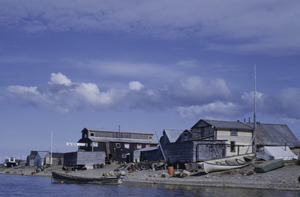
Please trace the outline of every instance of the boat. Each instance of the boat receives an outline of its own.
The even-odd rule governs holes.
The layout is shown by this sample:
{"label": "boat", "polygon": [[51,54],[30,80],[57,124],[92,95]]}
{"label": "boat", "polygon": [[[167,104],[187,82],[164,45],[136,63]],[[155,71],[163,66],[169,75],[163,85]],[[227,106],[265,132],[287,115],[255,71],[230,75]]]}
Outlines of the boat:
{"label": "boat", "polygon": [[205,172],[208,173],[212,172],[228,170],[232,169],[236,169],[241,168],[247,166],[251,164],[253,159],[254,159],[255,155],[254,153],[249,153],[251,154],[246,154],[235,156],[221,158],[210,160],[203,162],[203,167]]}
{"label": "boat", "polygon": [[282,159],[274,159],[276,160],[272,160],[256,163],[258,164],[254,164],[255,168],[254,167],[254,172],[259,173],[263,173],[280,168],[284,166],[285,166],[284,160]]}
{"label": "boat", "polygon": [[122,178],[121,176],[111,177],[86,177],[74,175],[69,174],[71,173],[53,171],[52,174],[52,183],[74,183],[93,184],[121,184],[122,182]]}

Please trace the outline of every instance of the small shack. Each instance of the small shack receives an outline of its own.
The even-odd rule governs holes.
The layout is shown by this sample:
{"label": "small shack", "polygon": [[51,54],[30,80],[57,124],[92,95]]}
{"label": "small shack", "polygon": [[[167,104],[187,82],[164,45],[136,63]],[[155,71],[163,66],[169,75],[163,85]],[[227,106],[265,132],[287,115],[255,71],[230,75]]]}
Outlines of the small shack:
{"label": "small shack", "polygon": [[92,169],[96,166],[103,165],[105,165],[105,155],[106,155],[104,151],[76,151],[78,152],[73,152],[65,153],[64,156],[64,165],[62,166],[66,167],[79,168],[79,169],[84,167],[88,169]]}

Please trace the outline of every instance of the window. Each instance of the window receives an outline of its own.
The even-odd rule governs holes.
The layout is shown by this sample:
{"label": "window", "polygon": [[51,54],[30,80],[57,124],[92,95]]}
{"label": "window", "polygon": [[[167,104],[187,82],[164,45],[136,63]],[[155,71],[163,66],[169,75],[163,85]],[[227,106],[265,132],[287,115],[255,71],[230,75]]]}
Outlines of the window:
{"label": "window", "polygon": [[116,148],[121,148],[121,144],[120,143],[116,143]]}
{"label": "window", "polygon": [[137,147],[137,149],[142,149],[142,145],[140,144],[138,144]]}
{"label": "window", "polygon": [[230,152],[235,152],[235,141],[231,141],[230,144]]}
{"label": "window", "polygon": [[153,140],[153,136],[148,136],[148,140]]}
{"label": "window", "polygon": [[94,137],[92,136],[95,136],[95,133],[92,132],[91,131],[90,136]]}
{"label": "window", "polygon": [[231,132],[231,136],[238,136],[238,130],[236,129],[232,129],[230,130]]}
{"label": "window", "polygon": [[98,142],[92,142],[92,147],[98,147]]}
{"label": "window", "polygon": [[130,148],[130,144],[124,144],[124,148],[129,149]]}

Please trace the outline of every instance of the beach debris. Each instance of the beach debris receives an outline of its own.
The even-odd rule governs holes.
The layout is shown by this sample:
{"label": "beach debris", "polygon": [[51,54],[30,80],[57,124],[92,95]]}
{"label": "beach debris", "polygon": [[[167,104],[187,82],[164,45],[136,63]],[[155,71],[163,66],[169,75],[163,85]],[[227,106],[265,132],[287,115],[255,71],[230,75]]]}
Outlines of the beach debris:
{"label": "beach debris", "polygon": [[184,170],[180,173],[180,177],[184,178],[190,176],[191,173],[189,171],[185,170]]}
{"label": "beach debris", "polygon": [[197,172],[198,170],[198,163],[194,162],[195,163],[185,163],[184,166],[185,164],[185,169],[190,172]]}
{"label": "beach debris", "polygon": [[165,172],[163,173],[162,173],[161,177],[164,178],[169,178],[171,176],[167,173]]}

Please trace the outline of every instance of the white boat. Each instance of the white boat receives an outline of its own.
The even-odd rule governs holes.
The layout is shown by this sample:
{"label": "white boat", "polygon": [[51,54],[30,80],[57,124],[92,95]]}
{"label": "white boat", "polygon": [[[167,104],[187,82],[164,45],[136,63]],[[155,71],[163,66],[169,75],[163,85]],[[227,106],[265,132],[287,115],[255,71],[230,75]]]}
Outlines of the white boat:
{"label": "white boat", "polygon": [[247,154],[229,157],[216,159],[203,162],[203,167],[205,172],[208,173],[217,171],[221,171],[240,168],[247,166],[251,163],[255,156],[254,152],[250,154]]}

